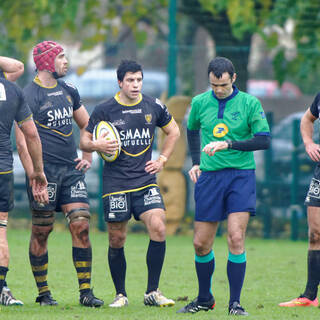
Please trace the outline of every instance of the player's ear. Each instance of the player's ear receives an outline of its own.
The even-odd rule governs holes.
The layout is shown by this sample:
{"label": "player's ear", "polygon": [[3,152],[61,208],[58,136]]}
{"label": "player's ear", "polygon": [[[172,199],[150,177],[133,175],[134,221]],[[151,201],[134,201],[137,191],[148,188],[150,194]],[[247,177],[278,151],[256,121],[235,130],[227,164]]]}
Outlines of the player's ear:
{"label": "player's ear", "polygon": [[118,80],[118,84],[120,89],[122,89],[122,81]]}
{"label": "player's ear", "polygon": [[232,84],[236,81],[237,75],[238,74],[234,73],[231,80],[232,80]]}

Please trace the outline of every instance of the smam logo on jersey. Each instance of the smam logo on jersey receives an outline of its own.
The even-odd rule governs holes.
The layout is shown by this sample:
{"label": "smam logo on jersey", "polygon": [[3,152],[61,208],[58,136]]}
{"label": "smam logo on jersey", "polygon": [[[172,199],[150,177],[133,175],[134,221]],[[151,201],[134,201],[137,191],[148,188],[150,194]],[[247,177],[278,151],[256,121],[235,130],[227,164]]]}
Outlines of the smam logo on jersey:
{"label": "smam logo on jersey", "polygon": [[229,130],[227,126],[223,123],[220,123],[216,125],[213,130],[213,136],[220,138],[225,136],[228,132]]}

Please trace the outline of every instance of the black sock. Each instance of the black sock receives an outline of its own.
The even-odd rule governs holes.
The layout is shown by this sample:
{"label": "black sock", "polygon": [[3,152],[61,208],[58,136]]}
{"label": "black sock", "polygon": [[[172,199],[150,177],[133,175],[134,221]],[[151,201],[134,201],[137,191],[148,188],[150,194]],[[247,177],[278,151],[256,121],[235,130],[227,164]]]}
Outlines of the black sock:
{"label": "black sock", "polygon": [[48,268],[48,253],[47,251],[44,255],[38,256],[33,255],[29,250],[29,257],[33,274],[36,282],[37,288],[38,286],[39,295],[43,295],[49,293],[50,295],[50,292],[48,288],[47,278]]}
{"label": "black sock", "polygon": [[166,243],[165,241],[161,242],[150,240],[146,258],[148,270],[148,280],[147,289],[146,293],[157,290],[157,289],[159,285],[160,276],[164,260],[166,247]]}
{"label": "black sock", "polygon": [[6,275],[8,271],[8,268],[3,266],[0,266],[0,292],[1,294],[2,290],[6,283],[5,281]]}
{"label": "black sock", "polygon": [[78,279],[80,294],[81,295],[85,294],[90,291],[91,276],[92,260],[92,251],[91,247],[87,248],[84,248],[72,247],[72,250],[73,262],[76,269]]}
{"label": "black sock", "polygon": [[110,271],[116,291],[116,294],[122,294],[125,296],[127,296],[125,288],[126,266],[126,261],[124,253],[124,248],[113,248],[109,247],[108,254],[108,259]]}
{"label": "black sock", "polygon": [[308,253],[308,279],[305,291],[303,295],[304,296],[311,300],[314,300],[317,296],[318,291],[318,287],[320,280],[320,250],[309,250]]}

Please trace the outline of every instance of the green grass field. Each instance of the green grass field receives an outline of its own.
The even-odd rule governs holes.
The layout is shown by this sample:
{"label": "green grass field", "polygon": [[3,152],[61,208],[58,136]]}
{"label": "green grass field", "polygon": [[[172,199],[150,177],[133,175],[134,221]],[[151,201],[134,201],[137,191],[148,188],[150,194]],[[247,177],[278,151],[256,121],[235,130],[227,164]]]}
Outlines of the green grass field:
{"label": "green grass field", "polygon": [[[8,237],[11,255],[10,270],[7,277],[8,283],[15,296],[24,301],[25,305],[21,307],[0,307],[0,319],[47,319],[128,319],[132,320],[153,319],[231,319],[227,316],[228,292],[228,283],[226,273],[227,247],[225,238],[217,238],[214,248],[216,259],[216,268],[213,280],[213,290],[216,300],[216,309],[209,312],[200,312],[195,315],[175,314],[187,302],[183,299],[193,299],[197,294],[197,285],[194,267],[194,256],[191,236],[183,236],[167,237],[167,253],[160,284],[160,288],[165,295],[176,300],[176,306],[172,308],[150,308],[143,305],[143,296],[146,285],[146,273],[145,254],[148,242],[147,236],[143,234],[129,234],[125,251],[127,259],[127,291],[129,299],[129,307],[116,310],[107,307],[114,297],[114,289],[108,269],[107,258],[107,233],[91,232],[91,238],[93,249],[93,277],[92,281],[95,295],[105,301],[105,306],[99,309],[84,308],[78,304],[78,290],[76,276],[71,257],[71,242],[70,235],[65,231],[54,231],[49,240],[49,284],[53,295],[60,305],[56,307],[40,307],[34,303],[37,292],[29,264],[28,253],[29,230],[8,229]],[[248,261],[247,266],[247,272],[241,302],[249,313],[252,319],[320,319],[320,308],[281,308],[276,305],[280,302],[295,297],[303,291],[306,277],[307,242],[293,242],[282,240],[266,240],[248,239],[246,244]]]}

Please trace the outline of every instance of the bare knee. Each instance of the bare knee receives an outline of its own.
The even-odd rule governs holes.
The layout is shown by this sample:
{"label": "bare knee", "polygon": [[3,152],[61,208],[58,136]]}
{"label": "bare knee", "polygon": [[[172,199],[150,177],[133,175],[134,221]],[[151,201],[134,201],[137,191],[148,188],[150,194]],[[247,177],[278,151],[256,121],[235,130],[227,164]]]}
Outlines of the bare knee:
{"label": "bare knee", "polygon": [[315,245],[319,246],[320,244],[320,231],[318,230],[313,229],[309,231],[309,241],[310,245]]}
{"label": "bare knee", "polygon": [[36,225],[32,226],[32,230],[31,241],[35,241],[42,247],[46,246],[47,240],[49,236],[53,229],[53,225],[49,226],[34,226]]}
{"label": "bare knee", "polygon": [[111,229],[110,226],[108,230],[109,236],[109,243],[110,247],[115,248],[121,248],[124,246],[126,239],[126,232],[120,229]]}
{"label": "bare knee", "polygon": [[86,246],[89,242],[89,222],[86,220],[77,220],[75,221],[70,223],[69,227],[70,229],[70,231],[73,237],[80,241],[82,244]]}
{"label": "bare knee", "polygon": [[241,232],[235,232],[233,233],[228,235],[228,241],[229,249],[232,253],[237,254],[241,254],[244,250],[244,245],[245,235]]}
{"label": "bare knee", "polygon": [[204,240],[206,239],[201,239],[197,237],[194,237],[193,243],[196,255],[201,256],[203,256],[209,253],[211,249],[211,245],[206,241]]}

